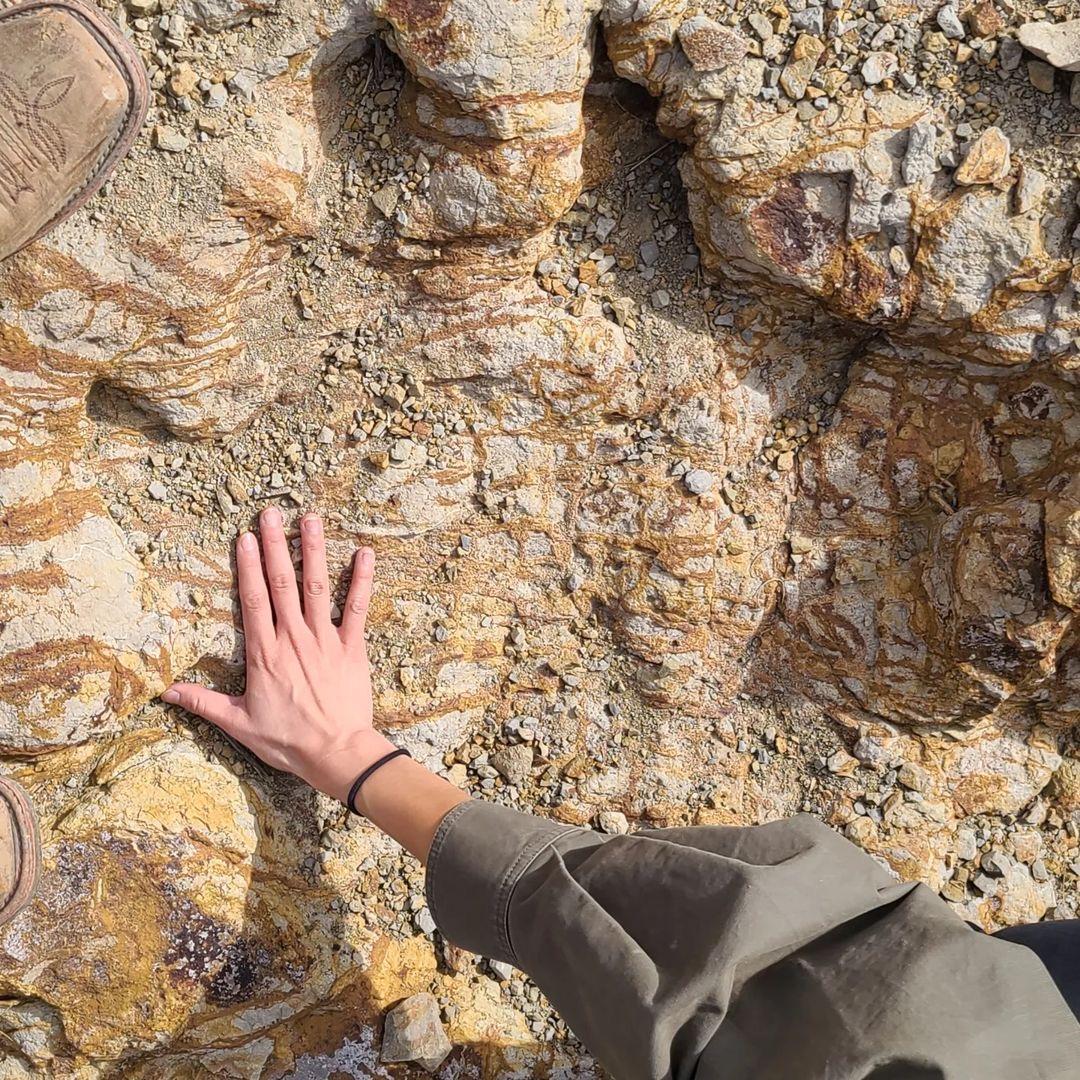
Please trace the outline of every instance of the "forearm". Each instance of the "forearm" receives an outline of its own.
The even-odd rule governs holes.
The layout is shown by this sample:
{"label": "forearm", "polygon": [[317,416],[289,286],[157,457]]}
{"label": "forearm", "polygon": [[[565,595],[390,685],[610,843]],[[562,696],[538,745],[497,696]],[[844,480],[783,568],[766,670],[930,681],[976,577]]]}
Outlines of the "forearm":
{"label": "forearm", "polygon": [[[410,758],[401,756],[381,767],[365,781],[355,800],[356,809],[381,830],[389,835],[419,860],[425,864],[437,827],[450,809],[469,798],[467,794]],[[386,741],[386,753],[394,748]]]}

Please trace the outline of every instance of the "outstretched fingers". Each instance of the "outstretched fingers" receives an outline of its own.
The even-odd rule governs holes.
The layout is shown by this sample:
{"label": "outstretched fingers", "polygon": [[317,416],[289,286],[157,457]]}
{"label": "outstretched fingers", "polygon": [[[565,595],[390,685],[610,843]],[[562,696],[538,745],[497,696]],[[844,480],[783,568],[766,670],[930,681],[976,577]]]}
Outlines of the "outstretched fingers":
{"label": "outstretched fingers", "polygon": [[218,726],[228,734],[243,741],[243,733],[248,721],[242,698],[217,692],[198,684],[184,683],[174,683],[160,696],[167,702],[180,705],[188,711]]}
{"label": "outstretched fingers", "polygon": [[358,551],[354,559],[353,574],[348,593],[342,619],[340,631],[342,639],[347,647],[361,647],[364,640],[364,634],[372,587],[374,564],[374,550],[366,547]]}
{"label": "outstretched fingers", "polygon": [[304,619],[311,630],[316,635],[324,634],[330,627],[330,602],[324,532],[321,520],[316,514],[308,514],[301,521],[303,600]]}

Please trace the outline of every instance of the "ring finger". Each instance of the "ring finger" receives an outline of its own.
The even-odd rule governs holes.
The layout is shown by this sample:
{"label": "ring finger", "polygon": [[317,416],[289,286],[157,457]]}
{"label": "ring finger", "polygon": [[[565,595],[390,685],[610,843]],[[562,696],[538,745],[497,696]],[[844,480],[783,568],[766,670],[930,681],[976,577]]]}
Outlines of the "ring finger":
{"label": "ring finger", "polygon": [[322,634],[330,625],[330,605],[323,524],[316,514],[309,514],[302,519],[301,526],[303,597],[304,619],[314,634]]}

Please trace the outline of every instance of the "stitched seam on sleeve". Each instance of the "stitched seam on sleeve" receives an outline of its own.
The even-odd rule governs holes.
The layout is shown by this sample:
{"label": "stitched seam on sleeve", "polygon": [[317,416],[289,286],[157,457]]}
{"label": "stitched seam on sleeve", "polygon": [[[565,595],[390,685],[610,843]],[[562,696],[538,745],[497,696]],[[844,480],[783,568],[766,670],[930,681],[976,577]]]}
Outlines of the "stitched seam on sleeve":
{"label": "stitched seam on sleeve", "polygon": [[438,860],[453,823],[469,807],[475,805],[473,801],[469,800],[461,803],[454,807],[444,816],[437,829],[429,851],[425,883],[425,897],[430,913],[437,926],[442,925],[436,909],[434,887]]}
{"label": "stitched seam on sleeve", "polygon": [[509,905],[517,882],[528,868],[558,837],[571,830],[554,827],[550,831],[537,835],[532,841],[524,846],[502,878],[496,897],[494,916],[495,920],[495,934],[506,955],[518,966],[516,955],[511,943],[509,932]]}

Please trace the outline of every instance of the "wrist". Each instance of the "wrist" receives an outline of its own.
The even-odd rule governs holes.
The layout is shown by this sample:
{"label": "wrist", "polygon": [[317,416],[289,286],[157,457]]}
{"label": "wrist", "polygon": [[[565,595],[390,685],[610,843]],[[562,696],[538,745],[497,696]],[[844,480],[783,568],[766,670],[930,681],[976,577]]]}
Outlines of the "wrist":
{"label": "wrist", "polygon": [[396,749],[395,745],[381,733],[370,728],[355,735],[346,743],[324,756],[312,770],[313,777],[309,782],[319,790],[345,804],[352,784],[365,769],[385,755]]}

